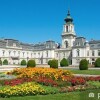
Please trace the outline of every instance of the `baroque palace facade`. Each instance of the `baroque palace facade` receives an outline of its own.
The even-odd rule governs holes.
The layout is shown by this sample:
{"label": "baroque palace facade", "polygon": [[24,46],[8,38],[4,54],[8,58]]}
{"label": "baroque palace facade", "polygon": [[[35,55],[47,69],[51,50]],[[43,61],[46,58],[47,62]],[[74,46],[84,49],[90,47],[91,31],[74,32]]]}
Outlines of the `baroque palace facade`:
{"label": "baroque palace facade", "polygon": [[62,38],[62,44],[61,46],[54,41],[50,40],[43,43],[33,44],[31,44],[23,43],[17,40],[11,39],[1,39],[0,42],[0,58],[2,61],[6,59],[8,60],[9,64],[20,64],[20,63],[23,59],[27,61],[30,59],[35,59],[36,63],[39,64],[47,64],[48,61],[52,59],[57,59],[59,62],[64,58],[68,59],[71,65],[78,65],[81,59],[87,59],[91,65],[92,64],[93,64],[98,57],[100,57],[100,40],[92,40],[88,42],[86,40],[84,37],[77,37],[74,28],[74,26],[72,17],[70,16],[70,12],[68,11],[67,17],[63,20],[65,20],[65,24],[63,26],[63,31],[61,36]]}

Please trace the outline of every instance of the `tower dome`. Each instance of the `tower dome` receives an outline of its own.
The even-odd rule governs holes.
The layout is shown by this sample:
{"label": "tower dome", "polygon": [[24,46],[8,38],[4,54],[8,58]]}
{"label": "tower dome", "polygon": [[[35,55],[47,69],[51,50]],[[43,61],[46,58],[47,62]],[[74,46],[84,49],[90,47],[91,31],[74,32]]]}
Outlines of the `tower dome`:
{"label": "tower dome", "polygon": [[64,19],[66,23],[71,22],[73,22],[73,19],[70,15],[70,11],[68,9],[68,13],[66,18]]}

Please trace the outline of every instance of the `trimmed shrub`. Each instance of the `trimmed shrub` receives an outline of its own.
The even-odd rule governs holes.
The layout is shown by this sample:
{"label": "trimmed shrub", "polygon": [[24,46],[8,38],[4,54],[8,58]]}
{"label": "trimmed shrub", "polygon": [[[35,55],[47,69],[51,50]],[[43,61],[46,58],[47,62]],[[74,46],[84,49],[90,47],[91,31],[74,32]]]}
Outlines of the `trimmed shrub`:
{"label": "trimmed shrub", "polygon": [[6,58],[3,62],[3,65],[8,65],[8,60]]}
{"label": "trimmed shrub", "polygon": [[27,65],[26,60],[22,60],[21,63],[22,66],[26,65],[26,63]]}
{"label": "trimmed shrub", "polygon": [[80,62],[79,67],[80,70],[87,70],[88,68],[88,61],[86,59],[82,59]]}
{"label": "trimmed shrub", "polygon": [[97,58],[94,64],[96,68],[97,67],[100,67],[100,58]]}
{"label": "trimmed shrub", "polygon": [[70,65],[69,64],[67,59],[63,58],[60,62],[60,66],[62,67]]}
{"label": "trimmed shrub", "polygon": [[49,60],[48,63],[48,65],[50,65],[52,60]]}
{"label": "trimmed shrub", "polygon": [[53,59],[53,60],[50,61],[50,68],[58,68],[58,60]]}
{"label": "trimmed shrub", "polygon": [[0,65],[2,65],[2,60],[0,60]]}
{"label": "trimmed shrub", "polygon": [[35,67],[36,65],[36,64],[35,60],[29,60],[27,63],[27,67]]}

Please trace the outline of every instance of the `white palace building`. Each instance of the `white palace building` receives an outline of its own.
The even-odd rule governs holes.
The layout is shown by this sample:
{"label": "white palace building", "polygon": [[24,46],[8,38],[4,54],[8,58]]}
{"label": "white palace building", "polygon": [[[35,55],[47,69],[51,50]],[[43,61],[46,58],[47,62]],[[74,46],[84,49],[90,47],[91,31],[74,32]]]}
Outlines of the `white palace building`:
{"label": "white palace building", "polygon": [[65,20],[65,24],[63,26],[63,31],[61,36],[62,38],[62,45],[60,45],[51,40],[47,41],[43,43],[33,44],[23,43],[17,40],[13,39],[1,39],[0,42],[0,58],[2,61],[6,59],[8,60],[9,64],[20,64],[21,60],[23,60],[23,59],[27,61],[30,59],[35,59],[36,63],[39,64],[47,64],[48,60],[53,59],[58,59],[59,63],[63,57],[64,58],[68,59],[71,65],[78,65],[81,59],[85,59],[84,58],[88,60],[90,64],[93,64],[98,57],[100,57],[100,40],[92,40],[88,42],[86,40],[84,37],[77,37],[76,33],[75,33],[73,21],[72,17],[70,16],[70,12],[68,11],[67,17],[63,20]]}

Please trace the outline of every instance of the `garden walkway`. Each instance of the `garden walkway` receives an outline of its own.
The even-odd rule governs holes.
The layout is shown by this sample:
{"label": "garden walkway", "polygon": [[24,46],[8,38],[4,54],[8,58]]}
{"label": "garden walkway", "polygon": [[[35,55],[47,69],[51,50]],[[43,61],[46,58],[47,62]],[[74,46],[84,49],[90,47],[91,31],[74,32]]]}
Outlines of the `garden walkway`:
{"label": "garden walkway", "polygon": [[100,76],[100,75],[95,75],[83,74],[73,74],[76,76],[88,77],[92,77],[90,76],[95,77],[96,77]]}

